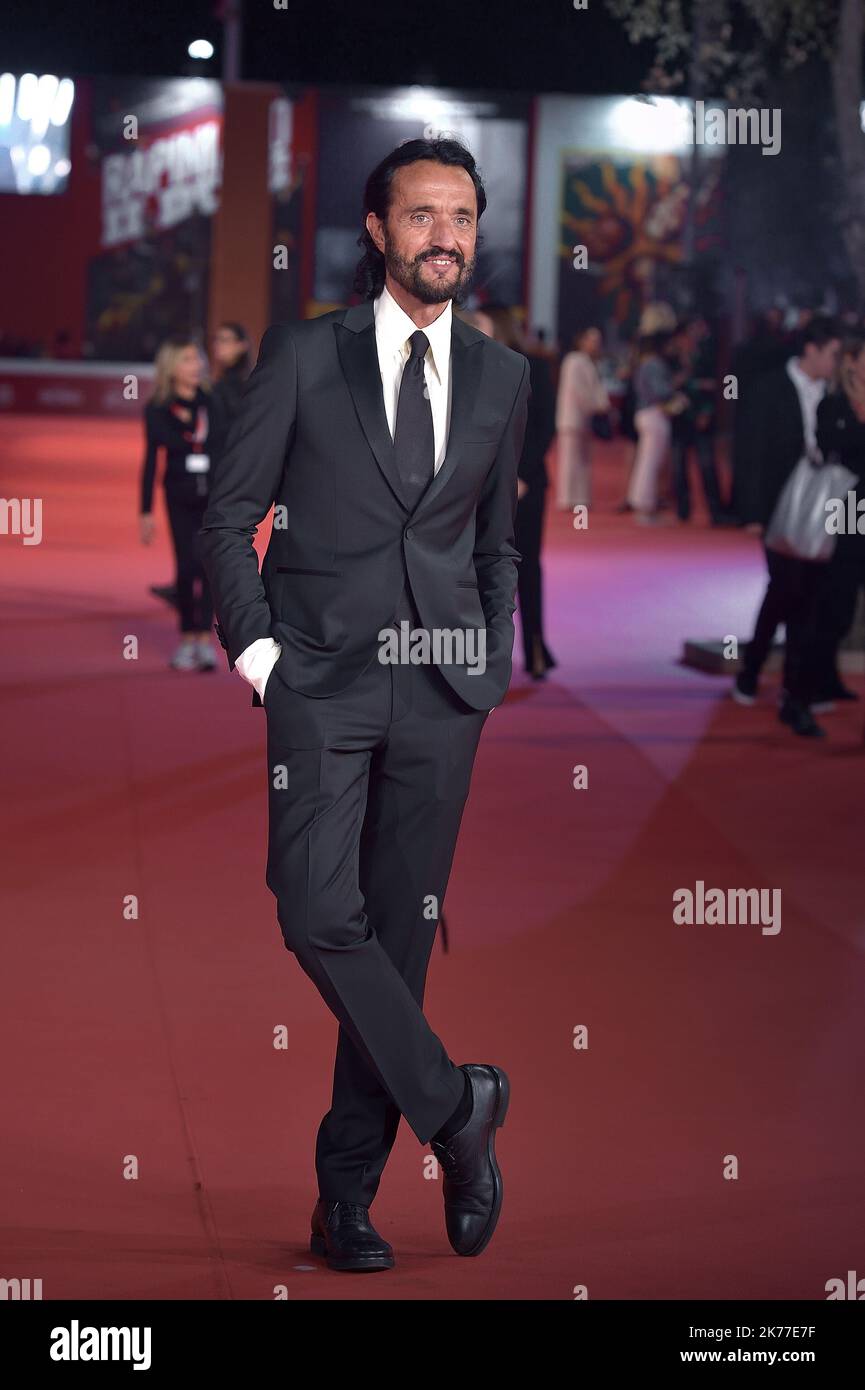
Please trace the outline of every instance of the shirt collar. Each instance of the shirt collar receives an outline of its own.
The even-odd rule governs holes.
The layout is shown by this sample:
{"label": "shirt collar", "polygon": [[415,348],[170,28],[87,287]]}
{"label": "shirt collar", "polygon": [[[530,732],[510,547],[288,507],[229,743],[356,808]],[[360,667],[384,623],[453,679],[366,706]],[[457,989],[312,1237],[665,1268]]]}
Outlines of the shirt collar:
{"label": "shirt collar", "polygon": [[[376,335],[387,352],[408,354],[408,340],[418,327],[390,294],[385,286],[374,303],[375,327]],[[452,327],[452,301],[448,299],[444,309],[435,321],[423,330],[429,340],[432,363],[438,377],[442,380],[449,361]]]}
{"label": "shirt collar", "polygon": [[803,390],[816,396],[824,393],[826,385],[825,381],[811,378],[800,366],[798,358],[794,356],[788,359],[787,366],[788,374],[796,386]]}

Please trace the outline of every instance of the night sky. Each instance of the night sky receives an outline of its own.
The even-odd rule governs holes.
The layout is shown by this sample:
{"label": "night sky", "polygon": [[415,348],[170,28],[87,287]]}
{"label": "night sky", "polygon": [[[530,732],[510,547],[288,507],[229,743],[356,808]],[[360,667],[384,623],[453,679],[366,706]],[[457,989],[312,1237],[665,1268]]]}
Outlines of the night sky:
{"label": "night sky", "polygon": [[[401,85],[407,83],[500,90],[594,93],[639,91],[650,60],[649,51],[632,48],[599,0],[589,0],[589,9],[575,12],[572,0],[395,0],[363,4],[345,0],[290,0],[287,11],[275,11],[271,0],[245,0],[243,78],[314,83]],[[86,75],[95,73],[176,76],[189,72],[186,46],[193,37],[210,38],[217,46],[217,55],[204,74],[220,77],[221,64],[216,0],[5,0],[0,28],[0,69]]]}

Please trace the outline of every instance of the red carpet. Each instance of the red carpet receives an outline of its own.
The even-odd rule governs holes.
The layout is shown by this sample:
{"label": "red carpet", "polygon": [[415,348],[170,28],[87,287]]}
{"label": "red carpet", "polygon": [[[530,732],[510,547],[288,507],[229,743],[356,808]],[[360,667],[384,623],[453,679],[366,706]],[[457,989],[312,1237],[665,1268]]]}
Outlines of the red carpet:
{"label": "red carpet", "polygon": [[[178,675],[165,667],[176,639],[172,617],[146,590],[173,573],[164,521],[150,551],[136,541],[138,431],[123,423],[2,418],[3,495],[43,498],[42,545],[3,535],[4,911],[6,958],[0,989],[0,1042],[8,1073],[1,1166],[3,1277],[42,1278],[44,1298],[271,1299],[283,1283],[291,1299],[571,1299],[578,1284],[594,1299],[823,1299],[826,1280],[863,1267],[865,1124],[863,1117],[862,708],[824,716],[829,736],[820,746],[796,740],[776,722],[770,689],[754,711],[732,705],[725,682],[677,666],[683,637],[747,633],[763,579],[754,539],[695,527],[640,530],[612,514],[625,467],[617,449],[599,449],[600,505],[585,533],[550,511],[547,559],[548,642],[561,663],[544,687],[528,683],[517,668],[509,698],[486,725],[447,903],[452,952],[433,955],[426,1011],[456,1061],[495,1061],[511,1074],[512,1105],[497,1145],[507,1191],[499,1231],[479,1260],[454,1257],[444,1235],[440,1181],[425,1176],[425,1153],[403,1125],[372,1216],[397,1253],[396,1270],[364,1279],[331,1273],[307,1251],[315,1130],[328,1102],[336,1024],[282,942],[265,881],[264,717],[235,673]],[[782,929],[772,937],[755,925],[674,925],[672,893],[700,880],[708,887],[781,889]],[[588,767],[588,788],[572,788],[575,765]],[[288,1029],[288,1050],[272,1047],[278,1026]],[[138,638],[138,660],[123,659],[127,638]],[[137,921],[123,912],[128,894],[138,897]],[[738,1160],[738,1180],[723,1178],[731,1154]],[[588,1047],[572,1046],[578,1026],[588,1029]]]}

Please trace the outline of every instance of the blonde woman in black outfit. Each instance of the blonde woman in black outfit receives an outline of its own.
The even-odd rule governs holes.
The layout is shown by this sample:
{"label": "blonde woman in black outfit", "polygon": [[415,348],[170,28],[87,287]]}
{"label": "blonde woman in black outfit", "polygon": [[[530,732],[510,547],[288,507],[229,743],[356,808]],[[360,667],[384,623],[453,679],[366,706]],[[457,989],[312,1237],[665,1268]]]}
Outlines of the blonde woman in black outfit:
{"label": "blonde woman in black outfit", "polygon": [[141,477],[140,512],[140,536],[143,544],[151,544],[155,529],[153,498],[158,456],[164,456],[163,484],[177,567],[177,604],[180,616],[181,641],[171,660],[173,669],[213,671],[217,661],[210,637],[213,613],[209,584],[199,559],[198,534],[208,499],[210,459],[207,444],[214,426],[212,402],[203,386],[204,363],[198,346],[190,339],[177,336],[166,341],[157,353],[155,390],[145,409],[146,448]]}

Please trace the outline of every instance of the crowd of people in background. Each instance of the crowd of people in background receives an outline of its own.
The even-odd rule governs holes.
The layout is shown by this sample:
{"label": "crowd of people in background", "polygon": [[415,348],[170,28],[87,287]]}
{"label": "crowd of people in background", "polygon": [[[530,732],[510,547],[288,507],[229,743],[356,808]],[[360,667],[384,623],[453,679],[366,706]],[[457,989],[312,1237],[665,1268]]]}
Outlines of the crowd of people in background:
{"label": "crowd of people in background", "polygon": [[[736,384],[724,424],[730,435],[728,487],[722,481],[718,442],[722,395],[716,336],[706,318],[697,314],[680,320],[666,302],[647,304],[625,361],[617,367],[604,359],[604,338],[597,324],[584,327],[561,359],[511,306],[495,304],[456,311],[475,327],[528,357],[532,387],[523,453],[519,464],[515,541],[522,558],[517,577],[524,669],[533,680],[543,680],[556,663],[544,634],[542,556],[545,511],[550,489],[546,460],[555,442],[555,505],[563,512],[596,505],[592,478],[597,445],[619,435],[631,442],[631,458],[625,496],[617,509],[645,527],[692,518],[691,466],[694,462],[711,527],[742,526],[761,535],[768,574],[767,590],[732,690],[739,705],[756,703],[760,676],[781,624],[787,632],[779,718],[798,735],[817,738],[825,732],[813,716],[855,696],[839,675],[839,649],[853,622],[858,595],[865,586],[865,534],[841,535],[817,555],[804,553],[796,527],[814,530],[815,517],[789,518],[791,479],[805,463],[816,469],[830,460],[842,464],[865,497],[865,327],[852,314],[836,319],[803,310],[791,326],[777,310],[760,316],[734,355],[725,379]],[[181,640],[170,662],[176,670],[214,670],[217,661],[211,639],[212,601],[198,556],[197,536],[213,477],[252,364],[247,336],[239,323],[222,322],[212,336],[210,367],[194,338],[172,337],[158,352],[154,393],[145,410],[146,444],[140,491],[141,540],[149,544],[155,529],[153,505],[158,453],[164,453],[162,480],[176,563],[175,583],[152,590],[177,608]],[[777,539],[780,510],[788,533]]]}
{"label": "crowd of people in background", "polygon": [[[556,504],[562,511],[593,507],[593,455],[596,443],[622,434],[634,444],[625,496],[617,510],[632,513],[638,525],[660,525],[667,514],[686,524],[692,519],[691,464],[693,458],[711,527],[742,526],[761,537],[768,574],[767,589],[731,693],[740,705],[756,703],[759,678],[781,625],[785,631],[784,667],[777,714],[796,735],[814,738],[826,733],[813,717],[857,696],[841,678],[839,655],[865,584],[865,536],[857,528],[828,538],[825,511],[831,493],[845,486],[855,509],[865,493],[865,324],[852,312],[835,318],[809,310],[796,311],[793,322],[778,309],[759,316],[722,377],[716,336],[706,318],[697,314],[679,321],[670,305],[658,301],[645,306],[627,359],[618,370],[602,372],[603,336],[595,324],[581,330],[560,363],[540,339],[527,333],[517,316],[488,306],[472,320],[530,358],[532,389],[517,509],[518,548],[524,553],[519,590],[526,672],[540,680],[553,662],[543,635],[541,553],[547,480],[545,453],[556,442]],[[730,431],[729,486],[722,482],[718,443],[722,398],[730,402],[724,426]],[[615,380],[618,402],[614,407],[609,381]]]}
{"label": "crowd of people in background", "polygon": [[592,456],[595,440],[609,440],[617,433],[633,443],[626,495],[618,511],[631,513],[639,525],[660,525],[673,510],[681,522],[690,521],[692,510],[690,475],[691,456],[695,458],[711,525],[733,525],[735,518],[723,501],[717,452],[719,379],[716,338],[702,315],[679,320],[670,305],[655,301],[645,307],[623,364],[605,375],[615,380],[619,402],[615,407],[599,367],[604,352],[600,328],[591,325],[576,336],[573,350],[564,356],[559,374],[557,420],[558,470],[558,506],[563,510],[592,505]]}
{"label": "crowd of people in background", "polygon": [[[734,438],[734,491],[741,520],[761,536],[770,580],[733,689],[734,698],[743,706],[756,703],[759,679],[779,625],[784,623],[786,635],[779,717],[797,735],[814,738],[826,735],[814,716],[858,696],[841,680],[839,650],[853,623],[858,594],[865,584],[865,536],[858,532],[858,506],[865,493],[865,333],[852,316],[836,319],[820,313],[805,315],[793,341],[782,341],[771,320],[762,324],[740,357],[738,417]],[[830,534],[827,509],[841,502],[854,527]]]}
{"label": "crowd of people in background", "polygon": [[593,466],[595,444],[622,434],[634,444],[627,495],[619,511],[632,511],[640,524],[657,524],[672,492],[679,520],[688,521],[692,511],[688,469],[691,453],[695,454],[712,525],[730,525],[734,519],[722,504],[715,445],[718,416],[716,398],[718,384],[714,342],[705,318],[692,318],[680,323],[669,306],[658,302],[644,309],[628,360],[615,376],[620,405],[614,405],[602,331],[596,324],[582,328],[561,361],[540,335],[529,332],[518,311],[491,303],[461,316],[529,359],[531,387],[525,443],[519,467],[515,539],[522,558],[519,568],[518,593],[525,672],[537,681],[556,665],[544,635],[541,555],[548,486],[546,455],[555,441],[556,472],[555,503],[561,512],[594,505]]}

